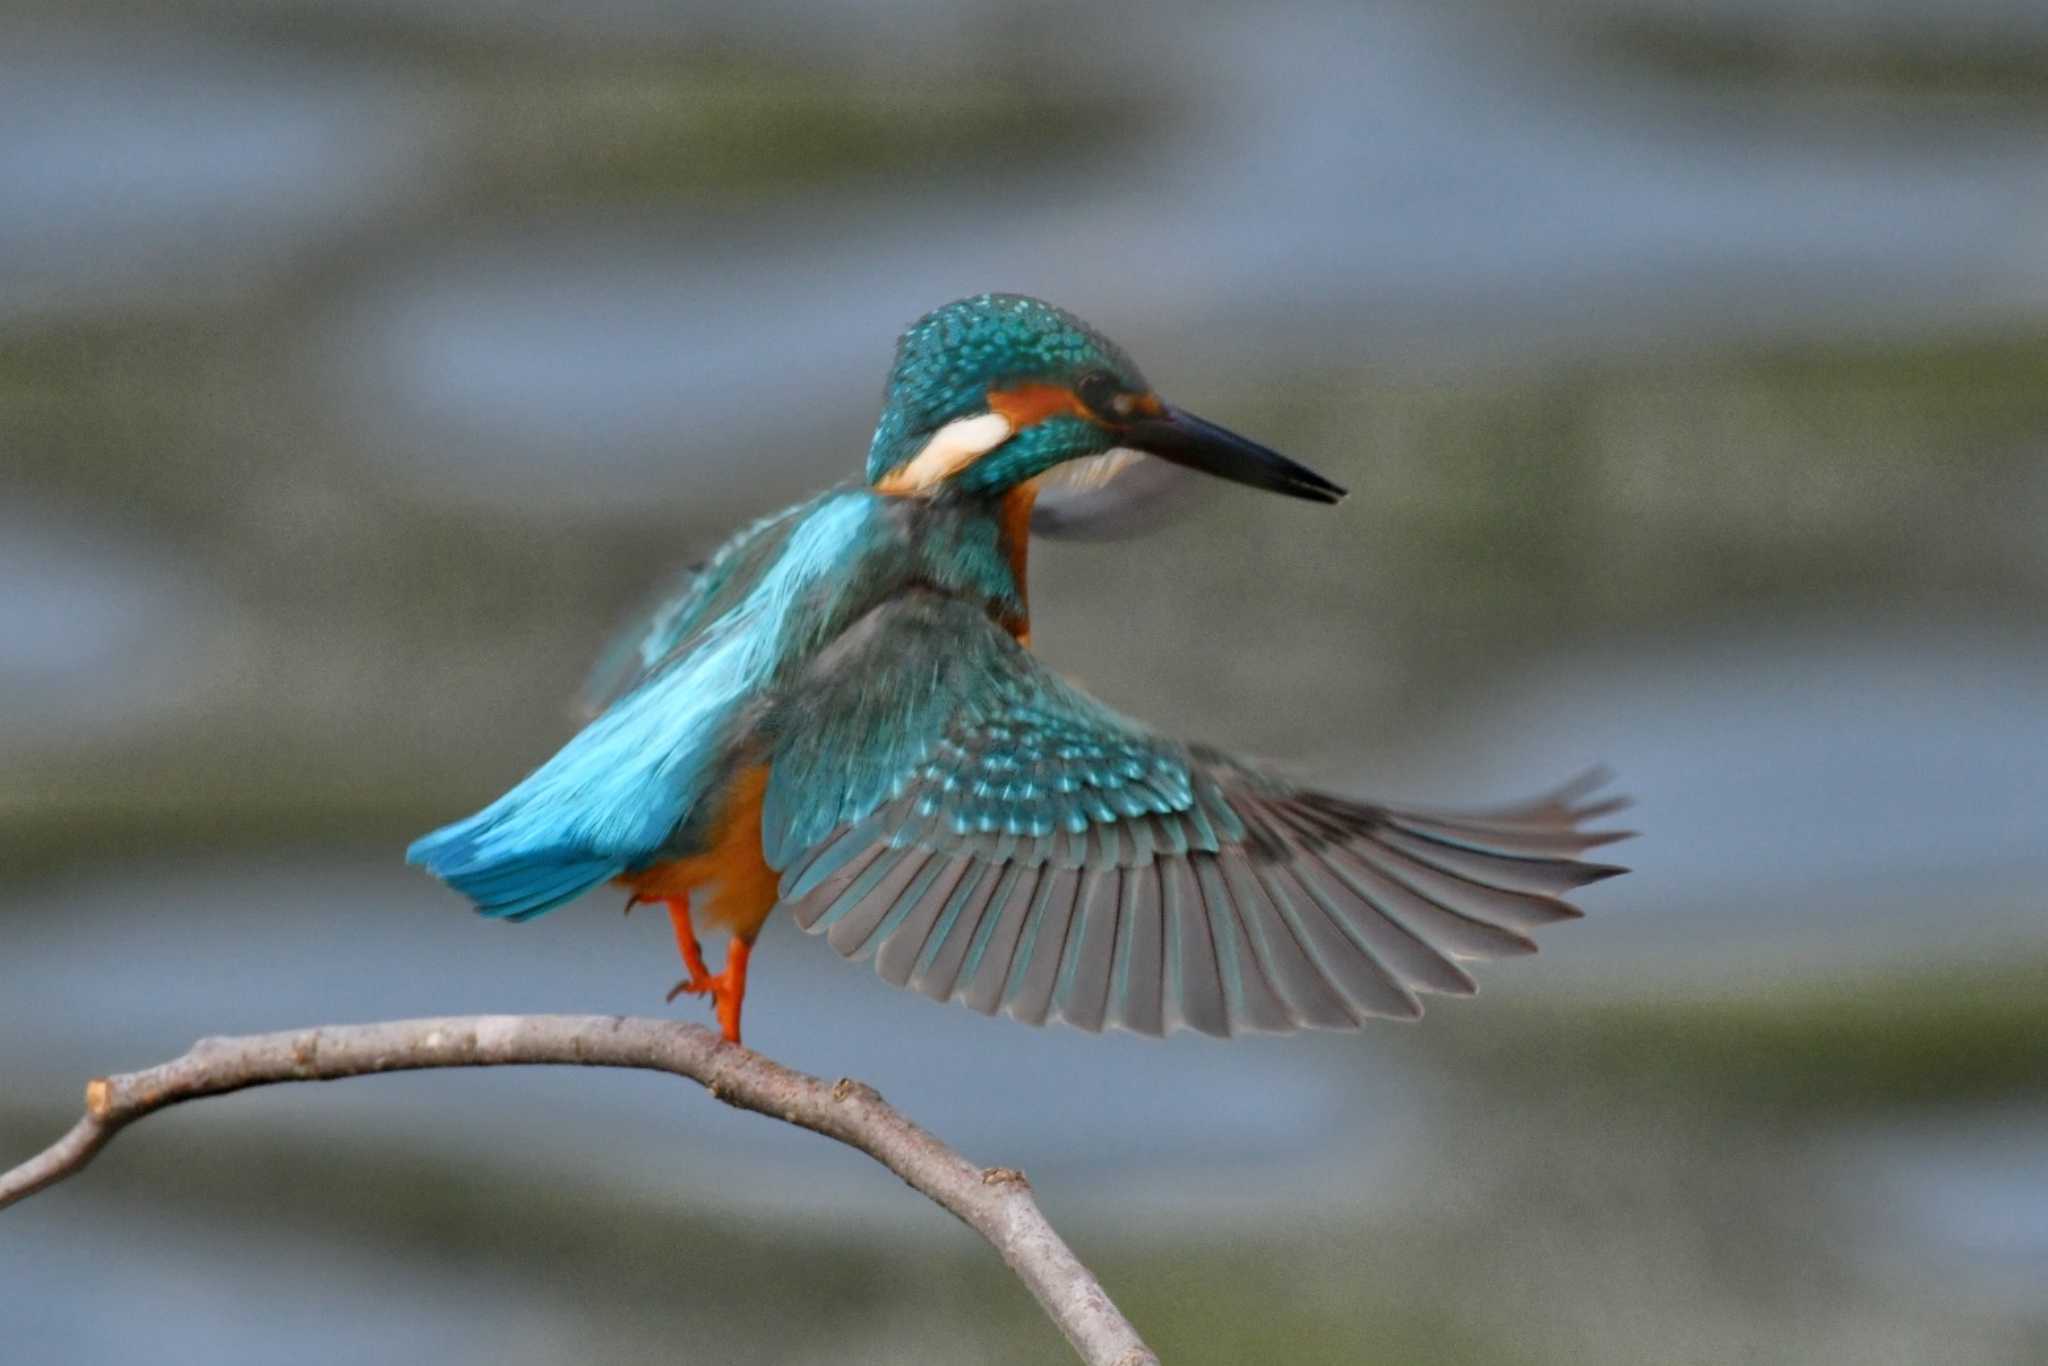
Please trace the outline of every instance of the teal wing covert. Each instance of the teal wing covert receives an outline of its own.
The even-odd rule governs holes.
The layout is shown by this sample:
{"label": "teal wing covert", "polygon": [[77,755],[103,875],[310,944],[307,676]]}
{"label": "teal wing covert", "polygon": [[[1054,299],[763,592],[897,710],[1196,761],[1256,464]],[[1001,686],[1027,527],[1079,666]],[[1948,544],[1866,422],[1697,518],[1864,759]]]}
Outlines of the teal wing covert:
{"label": "teal wing covert", "polygon": [[1037,1024],[1056,1017],[1090,1031],[1112,1026],[1156,1036],[1182,1026],[1213,1035],[1354,1027],[1368,1017],[1417,1018],[1420,993],[1471,994],[1475,984],[1457,960],[1533,953],[1529,930],[1580,915],[1561,895],[1621,870],[1576,856],[1622,835],[1581,828],[1621,802],[1586,800],[1600,774],[1518,807],[1464,815],[1404,811],[1305,789],[1217,751],[1160,736],[1057,677],[971,603],[921,591],[879,606],[822,655],[766,722],[772,766],[763,815],[763,851],[798,922],[851,958],[870,954],[889,982]]}

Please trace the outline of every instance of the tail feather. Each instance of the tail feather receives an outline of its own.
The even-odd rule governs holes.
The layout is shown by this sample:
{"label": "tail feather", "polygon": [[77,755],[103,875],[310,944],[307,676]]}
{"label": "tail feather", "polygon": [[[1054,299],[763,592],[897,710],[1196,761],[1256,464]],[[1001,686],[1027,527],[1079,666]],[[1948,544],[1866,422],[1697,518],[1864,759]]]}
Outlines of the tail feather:
{"label": "tail feather", "polygon": [[515,921],[524,921],[564,904],[624,870],[617,860],[575,848],[504,849],[487,838],[493,827],[481,814],[421,837],[407,849],[407,862],[421,866],[473,901],[481,915]]}

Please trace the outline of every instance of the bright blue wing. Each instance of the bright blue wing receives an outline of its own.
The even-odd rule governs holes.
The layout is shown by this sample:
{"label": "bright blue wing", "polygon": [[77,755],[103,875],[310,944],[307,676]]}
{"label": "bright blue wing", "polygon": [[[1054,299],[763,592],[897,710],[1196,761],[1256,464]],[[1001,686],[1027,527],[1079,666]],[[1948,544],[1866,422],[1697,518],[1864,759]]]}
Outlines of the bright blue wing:
{"label": "bright blue wing", "polygon": [[701,802],[727,779],[735,747],[751,728],[754,701],[772,691],[797,638],[809,638],[833,586],[858,564],[875,534],[872,499],[833,492],[741,534],[709,567],[687,599],[647,628],[641,648],[660,657],[632,672],[625,692],[541,766],[484,810],[415,841],[406,855],[472,899],[483,914],[520,921],[538,915],[612,878],[669,854]]}
{"label": "bright blue wing", "polygon": [[417,840],[407,851],[407,861],[421,865],[472,900],[483,915],[519,921],[543,913],[656,856],[722,775],[719,760],[737,711],[764,674],[763,650],[745,617],[718,623],[686,658],[637,687],[583,729],[544,764],[482,811]]}
{"label": "bright blue wing", "polygon": [[751,584],[783,548],[807,505],[798,505],[758,521],[733,536],[708,559],[672,574],[633,617],[607,641],[577,697],[575,707],[578,716],[589,720],[652,675],[708,623],[736,603],[738,591]]}
{"label": "bright blue wing", "polygon": [[1048,671],[972,604],[920,592],[876,609],[826,653],[771,721],[772,765],[764,816],[764,849],[798,922],[851,957],[873,952],[879,972],[891,982],[1038,1024],[1054,1016],[1091,1031],[1109,1025],[1155,1035],[1184,1025],[1210,1034],[1354,1026],[1369,1016],[1417,1017],[1417,992],[1471,993],[1474,983],[1452,960],[1534,952],[1526,930],[1578,915],[1559,895],[1620,870],[1574,857],[1619,835],[1583,832],[1580,824],[1619,803],[1582,803],[1583,783],[1521,808],[1464,816],[1414,814],[1309,791],[1215,751],[1166,738],[1115,712]]}

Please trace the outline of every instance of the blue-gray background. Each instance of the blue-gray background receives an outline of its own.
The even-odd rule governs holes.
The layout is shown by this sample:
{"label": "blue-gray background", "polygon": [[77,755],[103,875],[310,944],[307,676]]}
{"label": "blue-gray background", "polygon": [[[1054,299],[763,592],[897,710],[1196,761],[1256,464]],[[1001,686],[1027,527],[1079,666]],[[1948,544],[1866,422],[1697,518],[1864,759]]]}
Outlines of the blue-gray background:
{"label": "blue-gray background", "polygon": [[[1016,1164],[1170,1362],[1993,1363],[2048,1360],[2048,143],[2048,10],[2030,0],[1590,0],[1170,7],[885,1],[836,6],[442,0],[8,0],[0,31],[0,1141],[21,1156],[69,1122],[85,1076],[165,1058],[199,1034],[468,1009],[654,1012],[675,971],[664,925],[599,897],[524,928],[481,923],[398,859],[409,836],[487,800],[567,734],[562,702],[610,625],[670,564],[859,463],[893,334],[930,305],[990,287],[1046,294],[1100,323],[1179,401],[1300,455],[1356,491],[1335,511],[1220,488],[1171,491],[1144,540],[1047,542],[1034,562],[1040,649],[1122,707],[1366,793],[1490,803],[1607,760],[1639,798],[1633,875],[1585,897],[1591,915],[1412,1029],[1223,1044],[1036,1032],[909,997],[781,927],[757,954],[749,1040],[806,1070],[865,1077],[980,1160]],[[11,1362],[1039,1362],[1064,1349],[984,1248],[863,1160],[648,1076],[464,1073],[240,1096],[151,1121],[81,1179],[0,1217],[0,1357]]]}

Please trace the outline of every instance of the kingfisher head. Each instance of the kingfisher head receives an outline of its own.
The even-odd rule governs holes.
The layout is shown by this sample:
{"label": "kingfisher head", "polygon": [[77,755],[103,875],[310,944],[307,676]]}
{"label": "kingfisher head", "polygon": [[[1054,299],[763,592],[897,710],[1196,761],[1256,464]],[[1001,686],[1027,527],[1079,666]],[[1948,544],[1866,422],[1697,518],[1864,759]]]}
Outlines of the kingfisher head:
{"label": "kingfisher head", "polygon": [[998,496],[1047,474],[1092,482],[1107,478],[1143,453],[1248,485],[1318,502],[1333,503],[1346,491],[1295,461],[1162,401],[1122,349],[1066,311],[1024,295],[984,294],[943,306],[914,323],[900,338],[867,468],[869,483],[882,492],[905,496]]}

